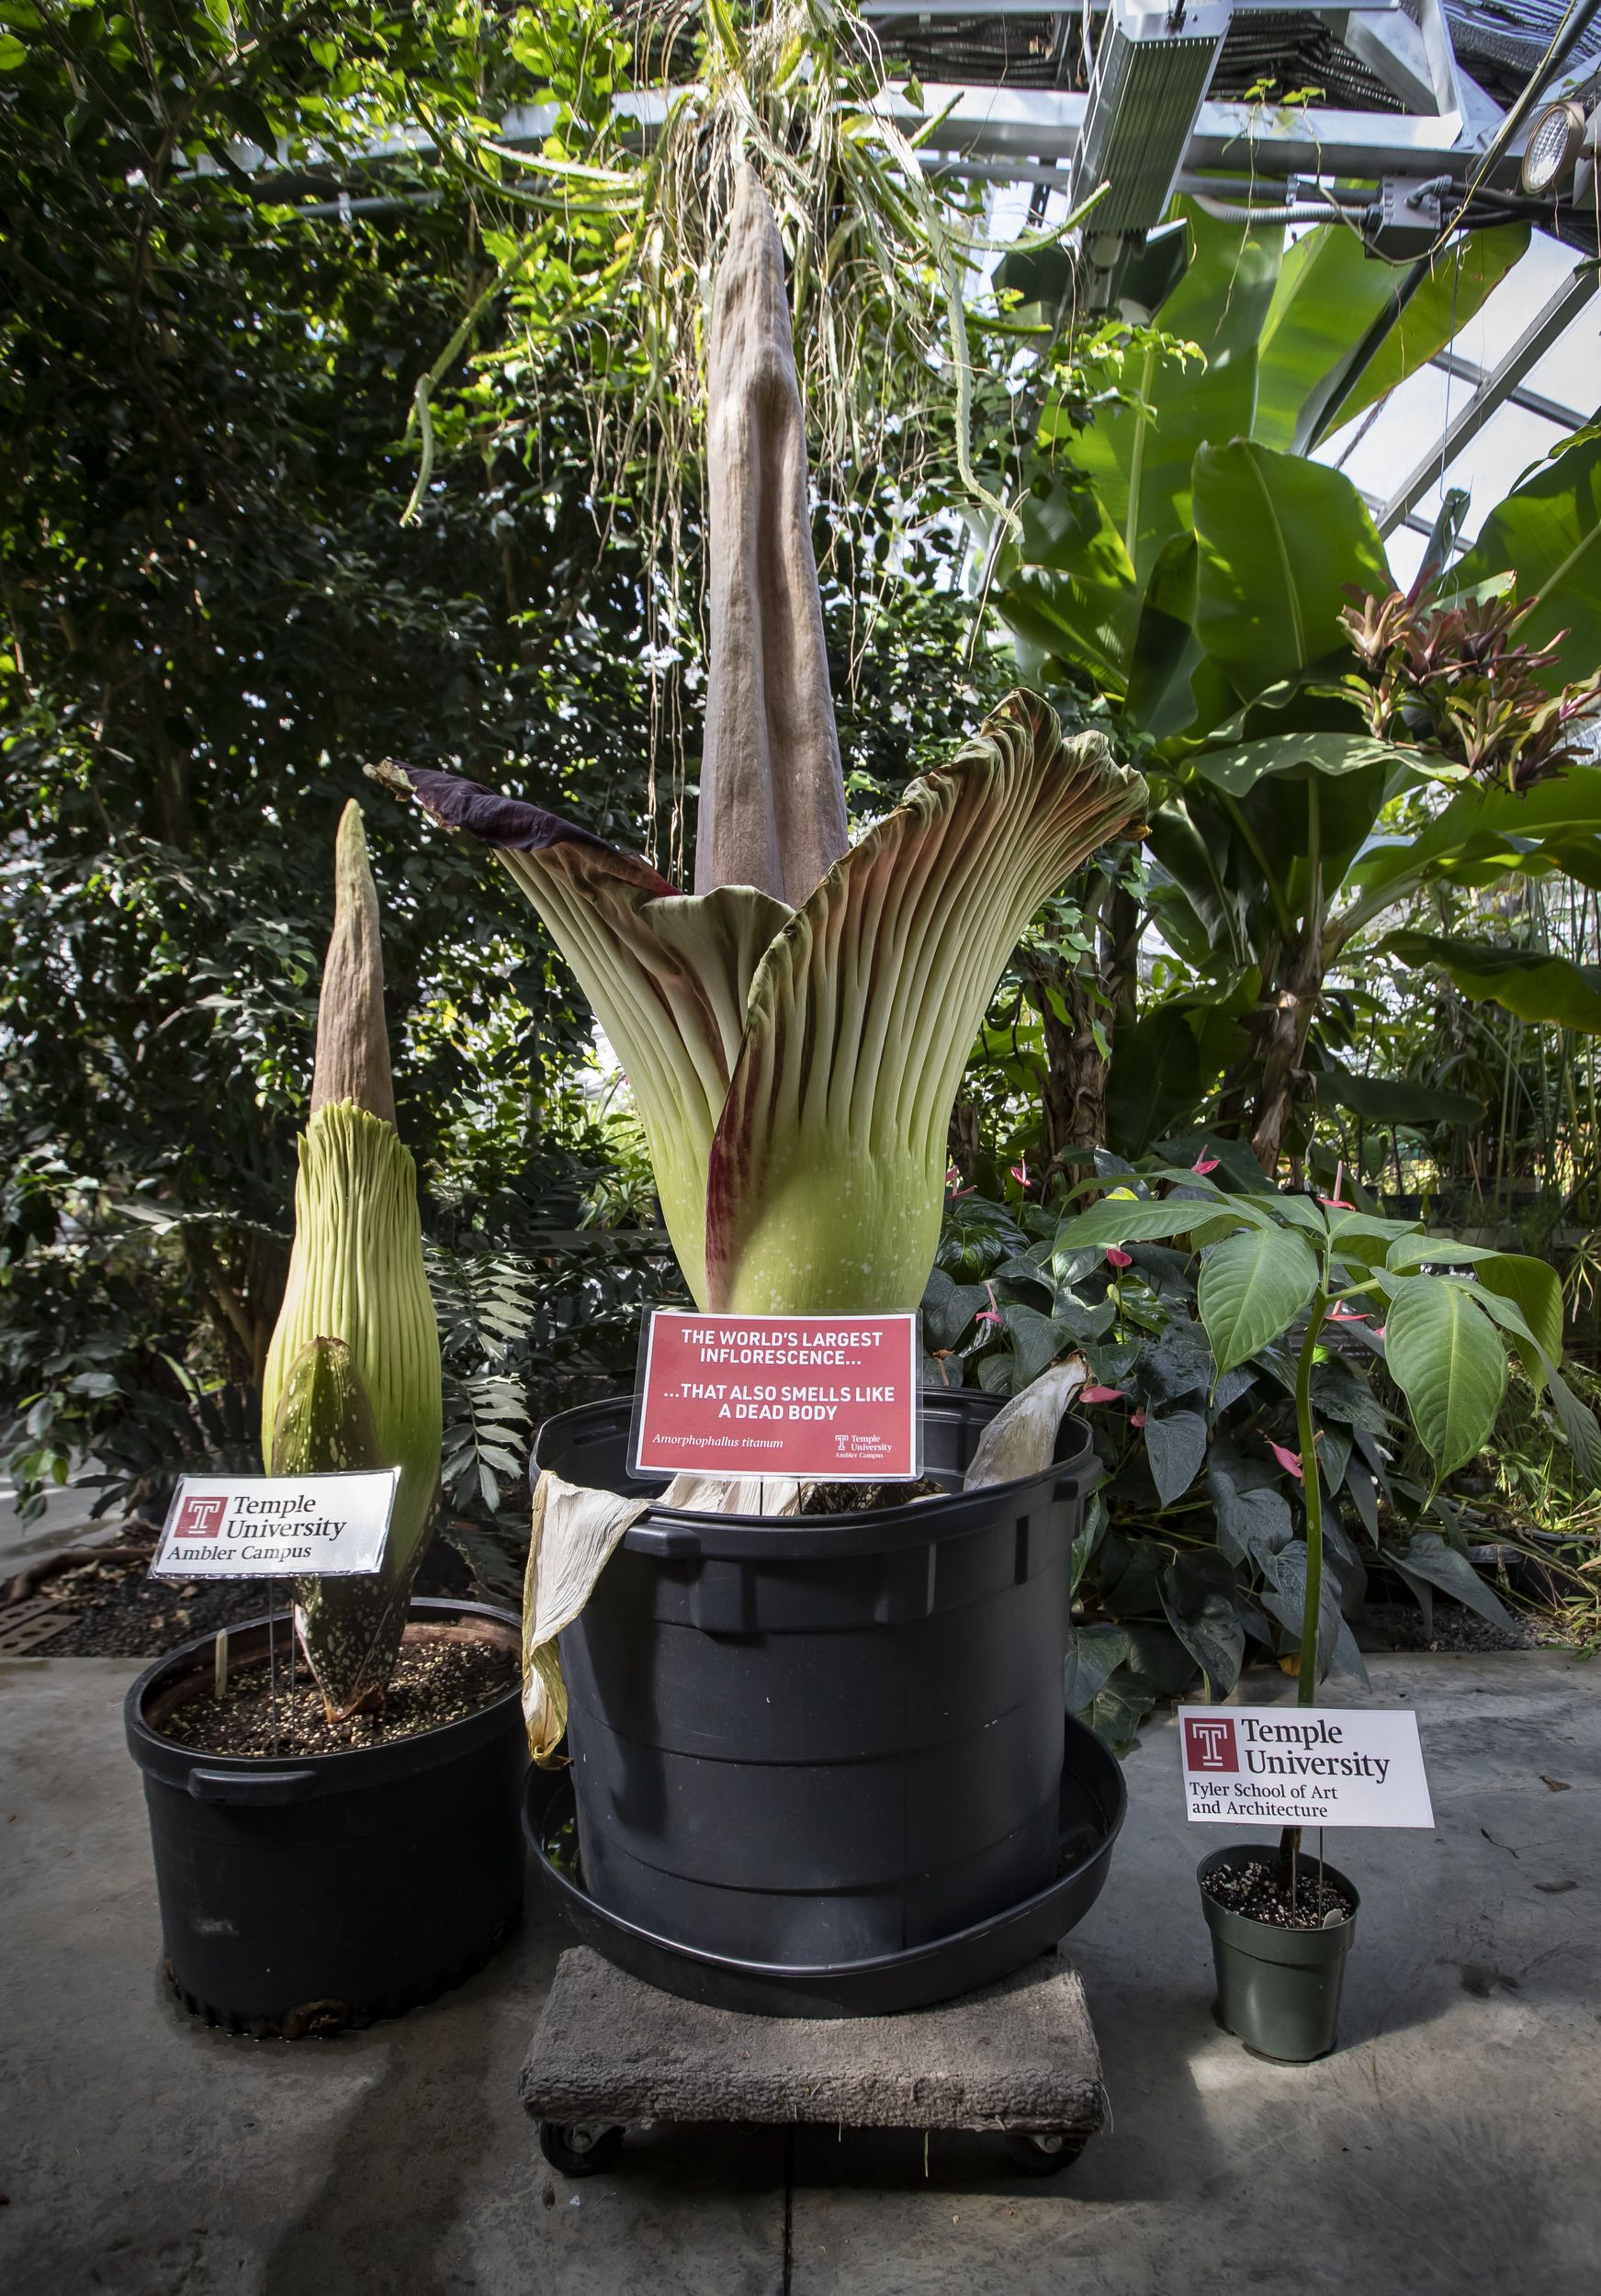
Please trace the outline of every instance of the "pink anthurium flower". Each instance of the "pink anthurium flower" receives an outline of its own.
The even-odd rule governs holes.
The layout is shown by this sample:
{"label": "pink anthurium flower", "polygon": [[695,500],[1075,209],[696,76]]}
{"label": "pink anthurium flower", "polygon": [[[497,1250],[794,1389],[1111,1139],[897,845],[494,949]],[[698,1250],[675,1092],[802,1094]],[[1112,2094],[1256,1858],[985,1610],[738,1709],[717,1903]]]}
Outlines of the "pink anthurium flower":
{"label": "pink anthurium flower", "polygon": [[1270,1442],[1268,1446],[1280,1466],[1297,1480],[1303,1480],[1303,1469],[1299,1454],[1276,1442]]}
{"label": "pink anthurium flower", "polygon": [[1202,1157],[1195,1162],[1190,1169],[1201,1177],[1208,1176],[1219,1167],[1219,1159]]}
{"label": "pink anthurium flower", "polygon": [[1319,1201],[1327,1209],[1356,1210],[1355,1205],[1344,1199],[1341,1194],[1344,1172],[1344,1165],[1342,1160],[1337,1164],[1334,1193],[1331,1197],[1320,1198]]}
{"label": "pink anthurium flower", "polygon": [[1144,1429],[1146,1424],[1146,1414],[1143,1410],[1132,1414],[1131,1424],[1135,1429]]}
{"label": "pink anthurium flower", "polygon": [[1080,1390],[1078,1401],[1085,1405],[1105,1404],[1122,1399],[1126,1391],[1120,1388],[1101,1385],[1087,1386]]}
{"label": "pink anthurium flower", "polygon": [[1329,1319],[1336,1321],[1350,1321],[1356,1322],[1366,1322],[1371,1320],[1368,1312],[1355,1311],[1344,1302],[1336,1302],[1329,1309]]}
{"label": "pink anthurium flower", "polygon": [[1133,1265],[1132,1255],[1115,1246],[1108,1246],[1105,1250],[1104,1256],[1107,1263],[1115,1269],[1121,1270]]}
{"label": "pink anthurium flower", "polygon": [[987,1283],[985,1288],[989,1300],[989,1307],[977,1312],[975,1322],[1000,1324],[1003,1319],[998,1309],[992,1284]]}

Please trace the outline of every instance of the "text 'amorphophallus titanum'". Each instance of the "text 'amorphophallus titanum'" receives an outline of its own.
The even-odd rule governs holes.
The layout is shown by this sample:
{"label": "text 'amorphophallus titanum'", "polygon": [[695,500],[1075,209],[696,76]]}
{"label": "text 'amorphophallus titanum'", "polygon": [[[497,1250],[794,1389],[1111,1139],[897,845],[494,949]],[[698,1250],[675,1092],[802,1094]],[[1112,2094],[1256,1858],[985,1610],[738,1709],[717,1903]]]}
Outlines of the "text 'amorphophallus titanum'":
{"label": "text 'amorphophallus titanum'", "polygon": [[332,1719],[349,1714],[384,1690],[393,1671],[406,1622],[411,1587],[433,1524],[439,1474],[442,1412],[439,1336],[423,1264],[413,1161],[397,1135],[385,1019],[378,905],[358,806],[347,805],[336,845],[335,919],[322,979],[310,1123],[299,1144],[294,1243],[285,1298],[265,1366],[262,1453],[269,1474],[287,1475],[399,1467],[400,1473],[382,1565],[373,1577],[297,1580],[295,1591],[298,1633]]}
{"label": "text 'amorphophallus titanum'", "polygon": [[696,1302],[706,1311],[790,1313],[909,1311],[919,1303],[938,1241],[950,1107],[990,995],[1028,918],[1080,861],[1142,814],[1146,790],[1094,733],[1064,739],[1055,715],[1037,696],[1014,692],[951,760],[910,784],[898,806],[850,846],[809,521],[808,480],[781,241],[767,200],[749,168],[741,170],[716,286],[708,370],[710,670],[693,895],[682,893],[646,862],[536,807],[447,773],[388,762],[370,771],[434,817],[490,846],[527,895],[577,974],[625,1068],[646,1131],[667,1229]]}

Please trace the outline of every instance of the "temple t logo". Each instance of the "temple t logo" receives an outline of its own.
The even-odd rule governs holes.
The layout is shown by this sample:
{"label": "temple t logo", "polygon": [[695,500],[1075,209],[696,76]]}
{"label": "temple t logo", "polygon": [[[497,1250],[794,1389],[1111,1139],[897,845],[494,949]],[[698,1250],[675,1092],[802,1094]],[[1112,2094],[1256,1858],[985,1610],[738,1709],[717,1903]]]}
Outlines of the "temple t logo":
{"label": "temple t logo", "polygon": [[1185,1718],[1184,1727],[1186,1769],[1192,1773],[1238,1772],[1239,1766],[1235,1723],[1225,1718]]}
{"label": "temple t logo", "polygon": [[227,1507],[226,1496],[186,1496],[174,1529],[175,1537],[214,1538],[218,1536]]}

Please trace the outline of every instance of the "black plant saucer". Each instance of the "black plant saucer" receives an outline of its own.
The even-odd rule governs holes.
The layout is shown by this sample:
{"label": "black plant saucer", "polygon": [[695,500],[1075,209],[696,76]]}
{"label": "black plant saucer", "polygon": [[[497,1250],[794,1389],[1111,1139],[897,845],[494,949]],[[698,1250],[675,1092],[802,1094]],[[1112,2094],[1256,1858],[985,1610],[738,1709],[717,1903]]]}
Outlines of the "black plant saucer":
{"label": "black plant saucer", "polygon": [[740,2012],[778,2017],[832,2018],[873,2016],[921,2008],[992,1984],[1036,1954],[1048,1951],[1088,1913],[1101,1889],[1126,1808],[1126,1791],[1118,1761],[1088,1728],[1067,1719],[1060,1805],[1061,1857],[1057,1875],[1046,1888],[973,1927],[898,1953],[842,1964],[786,1965],[749,1962],[685,1946],[612,1914],[585,1890],[577,1861],[574,1796],[566,1771],[533,1771],[524,1795],[524,1825],[542,1883],[575,1939],[636,1976],[674,1995]]}

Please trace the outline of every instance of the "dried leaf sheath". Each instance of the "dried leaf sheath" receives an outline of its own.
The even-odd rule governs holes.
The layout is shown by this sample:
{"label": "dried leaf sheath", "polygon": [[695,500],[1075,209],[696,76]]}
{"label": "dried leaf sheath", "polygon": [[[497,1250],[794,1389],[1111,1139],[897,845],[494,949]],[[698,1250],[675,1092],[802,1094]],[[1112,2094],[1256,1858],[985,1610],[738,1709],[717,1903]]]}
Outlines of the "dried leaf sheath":
{"label": "dried leaf sheath", "polygon": [[344,808],[335,841],[335,920],[324,965],[320,997],[310,1111],[347,1099],[393,1124],[396,1115],[385,1015],[378,901],[367,858],[361,809],[352,801]]}

